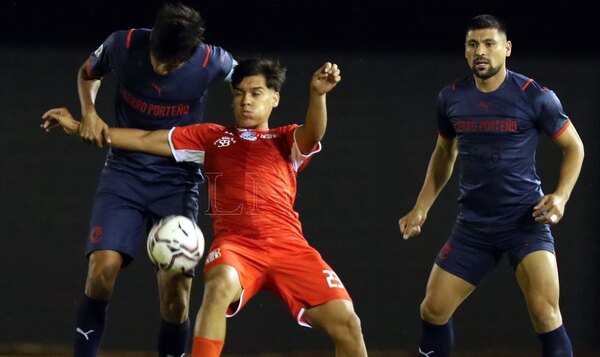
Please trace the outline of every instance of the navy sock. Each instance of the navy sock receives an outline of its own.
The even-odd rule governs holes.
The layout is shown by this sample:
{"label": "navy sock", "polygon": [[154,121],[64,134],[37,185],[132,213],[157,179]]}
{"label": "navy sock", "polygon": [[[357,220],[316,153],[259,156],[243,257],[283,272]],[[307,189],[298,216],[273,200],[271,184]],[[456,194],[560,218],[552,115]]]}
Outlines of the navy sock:
{"label": "navy sock", "polygon": [[103,334],[107,319],[108,301],[92,299],[84,295],[79,307],[76,319],[76,331],[74,344],[73,357],[96,357]]}
{"label": "navy sock", "polygon": [[567,334],[564,325],[562,325],[554,330],[546,333],[538,334],[538,335],[542,342],[542,357],[572,357],[573,355],[572,347],[570,339]]}
{"label": "navy sock", "polygon": [[449,357],[452,348],[454,337],[453,333],[452,320],[449,320],[445,325],[435,325],[421,319],[422,323],[422,334],[419,349],[420,356],[435,357]]}
{"label": "navy sock", "polygon": [[188,338],[190,327],[190,322],[188,318],[183,324],[174,324],[161,320],[161,324],[160,328],[158,346],[159,357],[183,357],[186,351],[188,343]]}

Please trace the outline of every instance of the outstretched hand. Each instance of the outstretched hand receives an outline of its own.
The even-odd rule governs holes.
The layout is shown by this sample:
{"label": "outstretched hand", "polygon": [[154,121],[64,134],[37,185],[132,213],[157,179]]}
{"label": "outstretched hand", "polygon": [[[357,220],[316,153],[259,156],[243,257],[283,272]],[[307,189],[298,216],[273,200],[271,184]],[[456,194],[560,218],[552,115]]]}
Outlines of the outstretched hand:
{"label": "outstretched hand", "polygon": [[340,70],[335,63],[327,62],[313,74],[311,81],[311,90],[317,94],[322,95],[327,93],[333,89],[341,79]]}
{"label": "outstretched hand", "polygon": [[40,127],[47,132],[49,132],[53,129],[57,127],[62,127],[65,132],[70,135],[78,134],[78,130],[80,122],[74,119],[74,118],[68,110],[68,109],[64,108],[54,108],[49,110],[42,115],[42,123]]}

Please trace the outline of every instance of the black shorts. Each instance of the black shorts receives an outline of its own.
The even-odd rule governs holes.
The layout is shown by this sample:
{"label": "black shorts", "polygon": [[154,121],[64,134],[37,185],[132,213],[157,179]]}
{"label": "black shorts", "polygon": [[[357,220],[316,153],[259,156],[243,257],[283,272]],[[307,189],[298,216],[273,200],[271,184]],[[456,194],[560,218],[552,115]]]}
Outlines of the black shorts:
{"label": "black shorts", "polygon": [[486,227],[477,227],[455,224],[451,232],[450,237],[443,246],[437,256],[435,262],[442,269],[465,280],[474,285],[478,285],[487,274],[495,267],[502,257],[506,255],[514,270],[525,256],[536,251],[544,250],[554,253],[554,240],[548,225],[535,223],[526,225],[502,229]]}
{"label": "black shorts", "polygon": [[197,184],[188,184],[175,182],[166,184],[162,183],[143,183],[128,175],[112,172],[105,169],[100,179],[94,200],[86,249],[87,255],[96,250],[110,250],[119,252],[123,255],[125,267],[138,255],[140,247],[145,247],[147,234],[152,225],[163,217],[171,215],[185,215],[196,222],[199,209],[199,193]]}

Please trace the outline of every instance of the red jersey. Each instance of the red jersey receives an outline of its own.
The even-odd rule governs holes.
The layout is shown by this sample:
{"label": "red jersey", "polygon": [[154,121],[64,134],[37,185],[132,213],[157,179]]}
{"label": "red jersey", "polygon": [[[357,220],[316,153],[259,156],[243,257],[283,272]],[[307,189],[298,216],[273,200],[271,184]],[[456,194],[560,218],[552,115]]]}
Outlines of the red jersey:
{"label": "red jersey", "polygon": [[206,123],[174,128],[169,132],[169,141],[174,158],[178,161],[196,162],[204,165],[204,171],[208,180],[210,207],[215,237],[227,235],[236,235],[255,239],[285,237],[304,239],[298,213],[293,209],[296,193],[296,175],[308,163],[310,156],[321,149],[320,143],[308,156],[301,153],[294,139],[295,124],[267,130],[238,129],[234,126],[225,127],[217,124]]}

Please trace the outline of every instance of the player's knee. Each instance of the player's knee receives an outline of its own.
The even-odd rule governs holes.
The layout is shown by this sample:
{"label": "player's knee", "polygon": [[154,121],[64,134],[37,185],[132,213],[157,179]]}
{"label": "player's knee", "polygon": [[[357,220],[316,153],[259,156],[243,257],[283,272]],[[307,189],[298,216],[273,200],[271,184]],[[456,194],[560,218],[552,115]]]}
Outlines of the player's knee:
{"label": "player's knee", "polygon": [[182,323],[188,318],[189,306],[189,302],[188,295],[183,292],[179,293],[180,294],[174,293],[165,294],[165,295],[161,297],[161,317],[165,320],[172,323]]}
{"label": "player's knee", "polygon": [[433,324],[440,325],[447,323],[451,316],[451,312],[447,311],[444,306],[435,303],[429,299],[426,298],[420,305],[420,314],[422,319]]}
{"label": "player's knee", "polygon": [[562,324],[562,319],[558,303],[555,303],[542,300],[539,300],[534,302],[530,302],[529,307],[534,324],[537,330],[550,330]]}
{"label": "player's knee", "polygon": [[350,342],[356,342],[362,340],[362,330],[360,318],[353,312],[349,312],[344,318],[338,319],[336,323],[329,329],[329,333],[332,338],[337,341],[341,341],[346,340]]}
{"label": "player's knee", "polygon": [[354,340],[362,339],[362,329],[361,322],[360,318],[355,314],[357,313],[350,313],[344,324],[344,328],[347,334],[352,337],[353,341]]}
{"label": "player's knee", "polygon": [[211,278],[205,282],[205,291],[202,304],[205,308],[210,307],[219,307],[228,306],[234,300],[236,293],[236,286],[234,282],[225,275],[220,275]]}
{"label": "player's knee", "polygon": [[120,267],[118,266],[107,264],[93,264],[89,270],[86,285],[86,295],[92,298],[101,299],[108,299],[113,293],[115,283]]}

